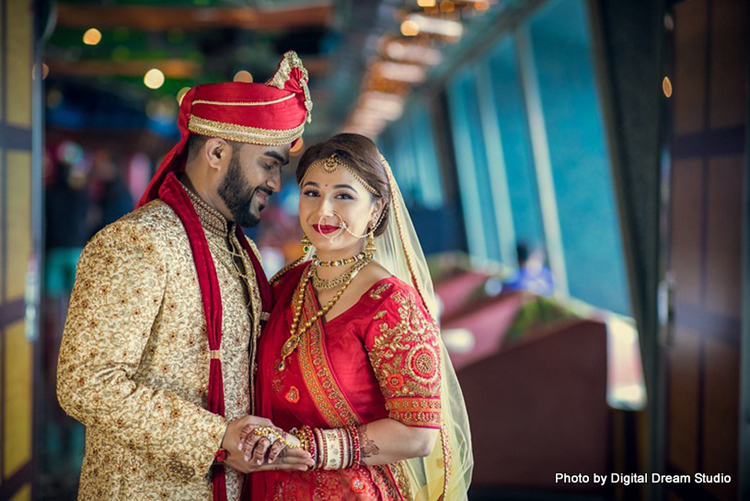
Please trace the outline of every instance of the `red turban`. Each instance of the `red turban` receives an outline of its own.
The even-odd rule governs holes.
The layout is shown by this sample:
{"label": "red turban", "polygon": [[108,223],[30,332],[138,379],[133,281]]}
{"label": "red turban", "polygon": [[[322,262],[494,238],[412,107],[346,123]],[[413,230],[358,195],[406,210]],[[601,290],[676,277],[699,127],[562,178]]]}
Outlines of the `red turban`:
{"label": "red turban", "polygon": [[291,144],[303,135],[305,123],[311,122],[312,103],[307,85],[308,74],[297,54],[290,51],[284,55],[274,76],[264,84],[238,82],[198,85],[186,93],[180,106],[178,124],[181,134],[181,140],[165,157],[139,202],[139,207],[158,197],[159,188],[169,172],[183,172],[185,165],[185,151],[188,138],[191,133],[233,141],[272,146]]}

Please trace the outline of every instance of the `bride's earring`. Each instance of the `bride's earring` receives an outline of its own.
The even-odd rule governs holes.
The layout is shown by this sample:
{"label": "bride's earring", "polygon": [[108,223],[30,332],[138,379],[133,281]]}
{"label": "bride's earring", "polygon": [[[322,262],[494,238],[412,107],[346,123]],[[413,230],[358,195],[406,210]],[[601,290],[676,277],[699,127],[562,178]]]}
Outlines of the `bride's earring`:
{"label": "bride's earring", "polygon": [[306,255],[311,249],[311,245],[312,246],[311,242],[307,236],[307,235],[303,233],[303,236],[301,240],[301,244],[303,249],[303,251]]}
{"label": "bride's earring", "polygon": [[377,250],[374,240],[374,229],[371,229],[368,235],[368,240],[365,249],[365,253],[369,258],[373,258]]}

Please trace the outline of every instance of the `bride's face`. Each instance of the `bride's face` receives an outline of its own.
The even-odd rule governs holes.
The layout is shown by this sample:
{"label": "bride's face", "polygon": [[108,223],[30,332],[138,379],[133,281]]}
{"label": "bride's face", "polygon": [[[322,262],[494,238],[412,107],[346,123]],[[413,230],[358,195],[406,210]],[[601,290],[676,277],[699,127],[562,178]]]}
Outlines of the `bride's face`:
{"label": "bride's face", "polygon": [[316,166],[306,174],[301,187],[299,207],[300,222],[303,230],[317,250],[319,256],[326,254],[336,254],[335,258],[346,257],[357,254],[364,249],[366,238],[356,238],[365,234],[368,228],[379,213],[381,199],[374,197],[345,167],[339,167],[333,172],[327,172],[320,166]]}

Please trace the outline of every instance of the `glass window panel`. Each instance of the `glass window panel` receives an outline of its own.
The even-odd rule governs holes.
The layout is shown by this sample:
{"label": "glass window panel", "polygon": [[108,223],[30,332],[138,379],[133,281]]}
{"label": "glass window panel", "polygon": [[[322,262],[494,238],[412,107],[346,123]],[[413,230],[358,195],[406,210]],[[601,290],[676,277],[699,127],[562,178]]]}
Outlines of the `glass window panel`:
{"label": "glass window panel", "polygon": [[530,32],[535,66],[549,144],[570,294],[594,305],[626,314],[630,312],[619,225],[616,211],[613,187],[592,60],[591,36],[586,13],[586,3],[582,0],[549,1],[530,21]]}
{"label": "glass window panel", "polygon": [[492,84],[498,123],[500,131],[515,233],[518,242],[544,244],[544,234],[528,126],[514,40],[506,37],[488,59],[488,63],[492,77]]}
{"label": "glass window panel", "polygon": [[451,118],[451,125],[454,137],[457,167],[461,193],[470,251],[480,257],[500,261],[500,245],[495,218],[487,159],[483,134],[481,129],[479,105],[473,73],[466,68],[458,74],[450,84],[448,93]]}
{"label": "glass window panel", "polygon": [[439,209],[443,204],[443,194],[441,172],[438,162],[433,128],[428,109],[424,106],[419,106],[414,109],[412,125],[419,182],[419,200],[422,206],[431,209]]}

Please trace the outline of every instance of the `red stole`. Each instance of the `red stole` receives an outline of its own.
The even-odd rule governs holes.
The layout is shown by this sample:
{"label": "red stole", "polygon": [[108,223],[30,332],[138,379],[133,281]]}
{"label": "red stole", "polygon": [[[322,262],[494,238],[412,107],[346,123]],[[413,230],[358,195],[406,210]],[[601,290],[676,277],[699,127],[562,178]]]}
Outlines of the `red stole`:
{"label": "red stole", "polygon": [[[201,292],[209,347],[210,351],[217,351],[221,349],[222,329],[222,305],[219,284],[212,256],[197,213],[185,189],[173,172],[169,172],[158,190],[159,198],[172,208],[181,220],[187,234],[193,256]],[[225,416],[225,409],[221,359],[212,357],[210,361],[208,391],[208,411]],[[271,298],[271,288],[260,264],[239,226],[236,226],[237,236],[248,255],[254,268],[261,298],[262,312],[270,312]],[[214,501],[227,501],[225,471],[223,464],[214,467],[213,482],[213,493]]]}

